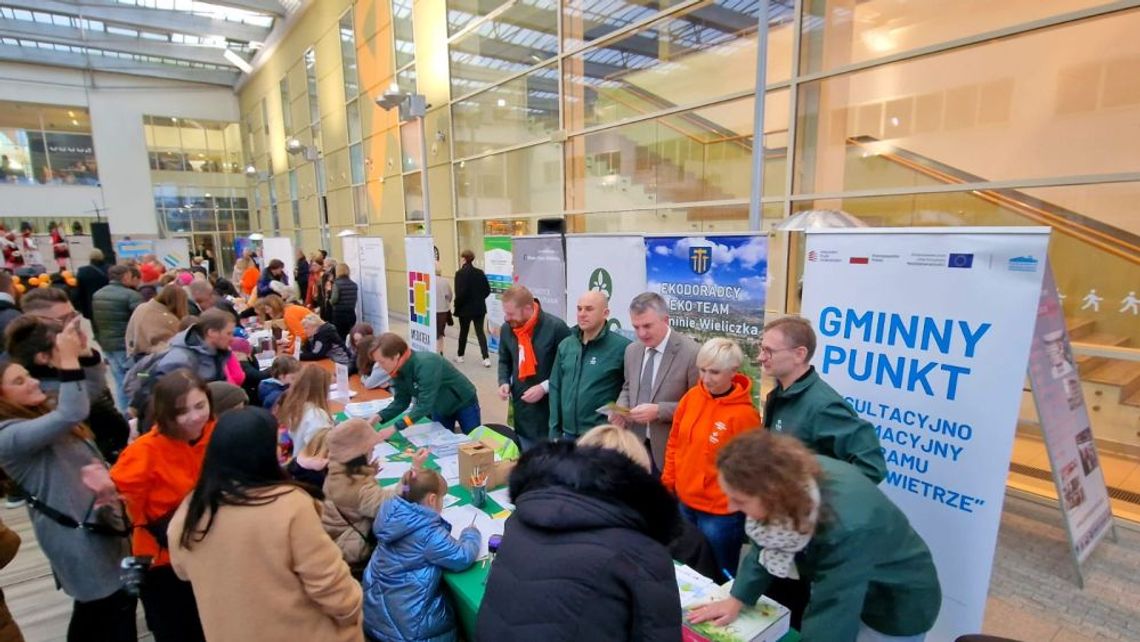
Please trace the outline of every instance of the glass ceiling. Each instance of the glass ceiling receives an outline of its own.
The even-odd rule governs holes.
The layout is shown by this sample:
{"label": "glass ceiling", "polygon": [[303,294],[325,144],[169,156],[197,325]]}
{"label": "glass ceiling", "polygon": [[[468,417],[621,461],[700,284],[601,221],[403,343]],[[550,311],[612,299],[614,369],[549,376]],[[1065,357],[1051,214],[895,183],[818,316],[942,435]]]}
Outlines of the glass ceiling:
{"label": "glass ceiling", "polygon": [[[192,0],[113,0],[96,4],[74,3],[74,11],[65,3],[52,3],[50,11],[39,10],[35,4],[20,0],[0,0],[0,28],[3,32],[0,45],[116,59],[140,63],[137,67],[119,61],[105,71],[163,77],[163,67],[217,71],[202,78],[203,82],[230,84],[238,78],[238,69],[223,58],[222,53],[228,50],[249,61],[267,38],[276,20],[300,7],[300,0],[254,0],[245,4],[256,7],[265,6],[265,11],[253,11]],[[47,64],[82,67],[82,60],[56,56]],[[172,72],[169,77],[186,78],[185,72]],[[121,5],[129,5],[140,10],[122,11]],[[8,53],[8,59],[21,59],[20,55]]]}

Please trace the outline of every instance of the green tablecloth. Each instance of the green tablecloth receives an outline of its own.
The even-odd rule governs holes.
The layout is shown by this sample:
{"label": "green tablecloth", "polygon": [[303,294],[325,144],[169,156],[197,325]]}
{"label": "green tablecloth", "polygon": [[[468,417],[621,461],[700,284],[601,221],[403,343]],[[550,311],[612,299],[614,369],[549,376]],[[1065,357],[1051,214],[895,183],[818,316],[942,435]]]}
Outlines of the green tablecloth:
{"label": "green tablecloth", "polygon": [[[487,578],[490,571],[491,561],[481,560],[465,571],[456,573],[444,572],[443,580],[453,599],[457,618],[466,639],[474,641],[477,616],[485,591]],[[471,503],[471,495],[466,487],[459,484],[449,487],[449,493],[461,500],[455,505],[466,505]],[[402,452],[415,447],[398,431],[387,442]],[[483,510],[490,515],[494,515],[505,510],[489,496]],[[800,638],[799,634],[793,630],[781,638],[780,642],[798,642]],[[430,455],[425,465],[426,468],[439,470],[434,455]],[[410,455],[405,452],[388,458],[389,460],[410,459]],[[379,480],[382,485],[394,484],[396,480]],[[334,418],[339,422],[347,418],[342,412]],[[393,425],[394,420],[376,427],[383,428]]]}

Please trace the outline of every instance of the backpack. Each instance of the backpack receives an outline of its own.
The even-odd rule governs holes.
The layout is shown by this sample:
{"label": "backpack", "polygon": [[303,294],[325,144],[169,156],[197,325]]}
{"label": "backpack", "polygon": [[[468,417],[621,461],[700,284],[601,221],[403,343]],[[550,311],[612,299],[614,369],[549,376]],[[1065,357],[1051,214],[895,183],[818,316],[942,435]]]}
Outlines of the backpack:
{"label": "backpack", "polygon": [[144,388],[148,390],[154,386],[151,375],[154,368],[169,351],[169,347],[143,356],[129,369],[124,377],[123,384],[124,393],[127,398],[133,401],[138,393]]}

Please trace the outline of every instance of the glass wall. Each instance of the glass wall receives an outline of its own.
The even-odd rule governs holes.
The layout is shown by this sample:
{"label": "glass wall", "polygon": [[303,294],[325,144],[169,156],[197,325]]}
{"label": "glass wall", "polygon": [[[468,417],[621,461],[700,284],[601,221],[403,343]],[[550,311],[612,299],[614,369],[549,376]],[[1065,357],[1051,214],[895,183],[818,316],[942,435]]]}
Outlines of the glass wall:
{"label": "glass wall", "polygon": [[[347,141],[343,185],[354,189],[355,217],[341,217],[341,226],[368,220],[376,232],[399,234],[420,229],[426,195],[443,254],[481,248],[484,235],[535,233],[539,218],[564,218],[570,232],[711,232],[747,230],[754,148],[763,146],[762,228],[803,209],[841,207],[872,225],[1049,225],[1054,229],[1051,257],[1077,344],[1087,396],[1099,400],[1092,426],[1107,456],[1140,459],[1140,325],[1124,304],[1140,287],[1140,218],[1134,211],[1140,188],[1140,73],[1140,8],[1105,0],[947,0],[938,3],[895,0],[769,1],[762,141],[754,140],[759,0],[524,0],[446,0],[440,3],[399,0],[358,0],[339,23],[346,121],[336,139]],[[402,122],[372,102],[392,87],[429,96],[425,121]],[[1140,495],[1140,465],[1107,467],[1109,485]],[[1019,432],[1018,452],[1041,452],[1030,403]],[[1090,290],[1106,301],[1097,311],[1082,306]],[[420,175],[427,170],[431,194],[423,194]],[[422,126],[428,146],[426,157],[419,146]],[[260,96],[243,102],[253,111]]]}
{"label": "glass wall", "polygon": [[91,132],[90,116],[87,108],[6,101],[0,101],[0,182],[7,183],[37,185],[99,185],[98,171]]}

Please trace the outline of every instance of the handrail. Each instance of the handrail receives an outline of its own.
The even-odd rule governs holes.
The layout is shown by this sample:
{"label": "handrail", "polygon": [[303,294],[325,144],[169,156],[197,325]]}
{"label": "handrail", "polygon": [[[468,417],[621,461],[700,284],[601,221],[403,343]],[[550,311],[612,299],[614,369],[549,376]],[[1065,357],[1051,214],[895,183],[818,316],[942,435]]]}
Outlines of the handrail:
{"label": "handrail", "polygon": [[1140,362],[1140,349],[1118,346],[1113,346],[1076,341],[1072,341],[1071,346],[1074,353],[1086,356],[1098,357],[1118,360],[1133,361]]}
{"label": "handrail", "polygon": [[[981,189],[970,192],[975,196],[999,206],[1010,209],[1035,221],[1078,239],[1112,255],[1140,266],[1140,248],[1122,238],[1119,234],[1113,235],[1025,203],[1004,193],[1010,190],[991,190]],[[947,184],[963,184],[974,182],[965,176],[981,181],[986,180],[946,166],[946,171],[907,157],[911,156],[939,165],[943,164],[915,153],[883,143],[869,136],[860,136],[847,138],[847,143],[863,147],[874,146],[875,155]]]}

